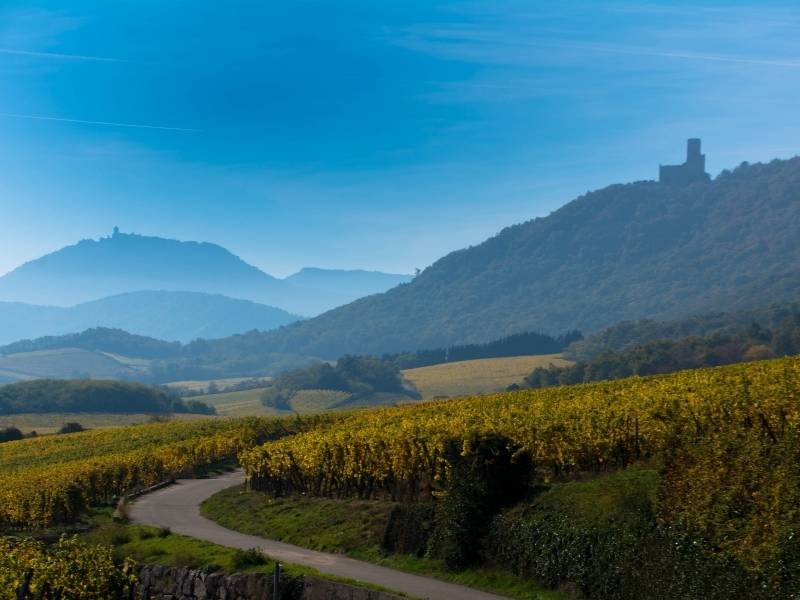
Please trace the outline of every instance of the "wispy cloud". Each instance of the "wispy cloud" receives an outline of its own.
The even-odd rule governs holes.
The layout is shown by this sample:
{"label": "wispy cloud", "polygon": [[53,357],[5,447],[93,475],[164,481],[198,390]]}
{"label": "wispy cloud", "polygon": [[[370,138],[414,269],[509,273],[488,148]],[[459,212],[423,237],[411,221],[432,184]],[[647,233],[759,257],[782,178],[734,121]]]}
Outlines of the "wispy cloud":
{"label": "wispy cloud", "polygon": [[637,56],[671,58],[691,60],[732,63],[752,65],[795,68],[800,67],[800,60],[764,58],[694,52],[678,50],[664,50],[645,48],[633,46],[619,46],[598,44],[556,43],[551,46],[593,52],[604,52]]}
{"label": "wispy cloud", "polygon": [[[632,45],[622,45],[602,43],[588,43],[563,37],[559,38],[538,35],[528,32],[503,33],[493,30],[459,26],[438,25],[433,27],[409,29],[404,36],[397,38],[398,43],[412,49],[442,54],[451,57],[494,63],[545,63],[557,60],[557,55],[553,55],[551,51],[564,50],[591,55],[597,53],[616,54],[640,57],[649,57],[739,64],[771,67],[800,68],[800,58],[786,57],[748,56],[720,53],[691,51],[678,48],[662,48]],[[537,54],[526,53],[525,50],[539,50]]]}
{"label": "wispy cloud", "polygon": [[30,51],[7,48],[0,48],[0,54],[52,59],[79,61],[110,62],[128,62],[122,59],[107,57],[80,55],[60,53],[35,51]]}
{"label": "wispy cloud", "polygon": [[87,120],[35,115],[28,115],[12,113],[0,113],[0,117],[7,118],[59,122],[100,126],[155,130],[194,133],[203,131],[198,129],[141,124],[114,122]]}

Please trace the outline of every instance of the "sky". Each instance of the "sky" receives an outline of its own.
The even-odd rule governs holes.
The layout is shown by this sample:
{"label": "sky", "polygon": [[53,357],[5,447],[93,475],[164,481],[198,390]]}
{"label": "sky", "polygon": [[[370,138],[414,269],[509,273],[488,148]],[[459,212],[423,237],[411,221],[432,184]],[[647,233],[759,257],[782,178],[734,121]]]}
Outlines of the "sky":
{"label": "sky", "polygon": [[304,266],[359,268],[410,273],[453,250],[482,242],[508,225],[546,215],[582,193],[614,183],[656,178],[658,165],[681,163],[687,137],[702,137],[711,175],[740,163],[792,157],[800,151],[800,5],[796,2],[597,2],[384,0],[356,1],[71,0],[67,2],[3,0],[0,13],[0,273],[80,239],[107,236],[116,225],[124,232],[217,243],[273,275],[284,276]]}

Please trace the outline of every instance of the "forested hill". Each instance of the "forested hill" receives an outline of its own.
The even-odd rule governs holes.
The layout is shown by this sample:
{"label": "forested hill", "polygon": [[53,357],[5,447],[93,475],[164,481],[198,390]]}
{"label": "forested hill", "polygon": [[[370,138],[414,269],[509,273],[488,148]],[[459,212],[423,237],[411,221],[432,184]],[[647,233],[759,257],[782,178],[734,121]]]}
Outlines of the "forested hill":
{"label": "forested hill", "polygon": [[29,340],[23,340],[0,347],[0,355],[4,355],[67,348],[76,348],[94,352],[100,352],[116,354],[135,358],[158,359],[180,356],[183,346],[177,342],[169,342],[144,336],[134,335],[120,329],[104,328],[92,328],[79,333],[57,336],[50,336]]}
{"label": "forested hill", "polygon": [[622,320],[668,317],[750,307],[796,298],[800,283],[800,158],[761,164],[745,164],[710,181],[680,188],[649,182],[615,185],[582,196],[548,216],[510,227],[480,245],[446,255],[412,281],[380,295],[364,298],[313,319],[264,334],[264,343],[277,351],[293,351],[334,358],[346,352],[375,354],[460,343],[481,342],[522,331],[561,332],[574,329],[592,331]]}
{"label": "forested hill", "polygon": [[[246,300],[279,308],[294,314],[311,316],[366,295],[384,291],[411,278],[407,275],[374,272],[307,268],[285,279],[278,279],[249,264],[223,247],[211,243],[174,240],[115,231],[113,235],[96,240],[88,239],[33,260],[0,277],[0,301],[66,307],[130,293],[152,290],[211,294]],[[242,332],[260,326],[254,322]],[[203,333],[220,335],[220,331]],[[96,322],[87,325],[108,325]]]}

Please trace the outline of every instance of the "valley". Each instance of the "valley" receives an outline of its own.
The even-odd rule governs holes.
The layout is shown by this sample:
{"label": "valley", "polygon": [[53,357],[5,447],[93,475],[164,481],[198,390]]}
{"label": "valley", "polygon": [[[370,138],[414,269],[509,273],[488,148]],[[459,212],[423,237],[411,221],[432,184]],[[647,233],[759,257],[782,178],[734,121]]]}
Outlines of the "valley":
{"label": "valley", "polygon": [[492,1],[135,2],[4,0],[0,11],[0,600],[800,600],[800,77],[800,3],[785,0],[557,2]]}

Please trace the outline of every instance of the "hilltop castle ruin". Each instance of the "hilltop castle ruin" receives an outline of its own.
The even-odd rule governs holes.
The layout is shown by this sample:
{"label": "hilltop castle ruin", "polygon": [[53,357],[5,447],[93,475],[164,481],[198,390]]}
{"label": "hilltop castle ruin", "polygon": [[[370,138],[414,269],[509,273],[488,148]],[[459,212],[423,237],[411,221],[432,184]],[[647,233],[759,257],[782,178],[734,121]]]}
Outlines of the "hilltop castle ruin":
{"label": "hilltop castle ruin", "polygon": [[699,181],[707,181],[711,178],[705,171],[705,155],[701,153],[701,140],[698,138],[691,138],[687,140],[687,157],[685,162],[680,165],[659,165],[659,182],[671,185],[685,185]]}

